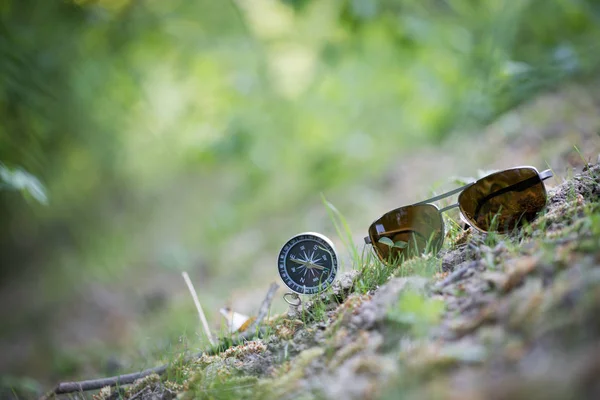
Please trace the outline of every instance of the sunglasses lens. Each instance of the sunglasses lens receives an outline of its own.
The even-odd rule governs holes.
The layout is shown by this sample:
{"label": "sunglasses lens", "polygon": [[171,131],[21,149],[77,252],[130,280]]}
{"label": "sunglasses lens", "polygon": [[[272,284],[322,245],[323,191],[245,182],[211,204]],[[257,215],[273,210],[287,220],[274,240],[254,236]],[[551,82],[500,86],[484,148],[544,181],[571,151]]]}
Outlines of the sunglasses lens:
{"label": "sunglasses lens", "polygon": [[460,209],[464,217],[474,226],[484,231],[494,231],[502,233],[509,232],[526,222],[532,221],[536,215],[546,204],[546,191],[537,171],[532,168],[518,168],[495,173],[481,179],[463,191],[458,198]]}
{"label": "sunglasses lens", "polygon": [[402,207],[387,213],[371,225],[369,229],[369,236],[378,257],[384,262],[389,263],[400,262],[413,256],[421,254],[427,250],[437,252],[443,243],[443,220],[437,208],[429,204]]}

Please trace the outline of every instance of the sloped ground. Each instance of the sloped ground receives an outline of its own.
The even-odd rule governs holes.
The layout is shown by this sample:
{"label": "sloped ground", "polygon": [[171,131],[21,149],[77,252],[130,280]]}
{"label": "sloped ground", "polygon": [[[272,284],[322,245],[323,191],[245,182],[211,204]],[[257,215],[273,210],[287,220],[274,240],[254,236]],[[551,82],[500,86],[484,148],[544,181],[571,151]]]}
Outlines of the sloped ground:
{"label": "sloped ground", "polygon": [[[178,271],[149,267],[108,283],[87,277],[76,287],[77,294],[55,303],[39,296],[40,277],[10,283],[0,294],[0,316],[6,325],[0,336],[0,396],[19,386],[38,393],[60,380],[82,379],[130,371],[152,365],[177,345],[179,336],[185,335],[185,327],[196,323],[194,306]],[[343,212],[353,230],[353,242],[359,243],[372,220],[387,210],[428,197],[429,191],[456,187],[448,181],[454,176],[475,176],[478,169],[503,169],[526,164],[543,169],[548,163],[559,177],[545,182],[553,183],[572,175],[571,168],[581,169],[585,161],[594,160],[600,150],[600,80],[565,84],[556,90],[543,93],[504,115],[480,132],[467,135],[452,135],[439,144],[424,144],[420,149],[398,149],[397,163],[369,179],[327,194],[327,198]],[[278,279],[273,260],[277,250],[257,244],[251,239],[258,230],[269,231],[269,237],[282,238],[280,244],[293,233],[302,229],[319,231],[329,235],[338,247],[342,247],[318,195],[314,195],[314,202],[296,212],[269,216],[269,222],[243,233],[230,244],[237,251],[224,254],[228,268],[215,280],[204,278],[200,271],[191,270],[212,328],[218,330],[222,320],[217,310],[226,304],[245,314],[255,313],[264,292],[264,282]],[[279,295],[273,302],[273,310],[284,311],[285,304]],[[347,252],[341,252],[342,266],[349,265]],[[456,265],[461,261],[446,259],[444,266]],[[239,247],[255,249],[256,253],[249,253]],[[252,270],[252,278],[241,272]],[[400,126],[394,134],[404,134]],[[194,333],[187,333],[191,343]]]}
{"label": "sloped ground", "polygon": [[299,310],[271,319],[264,338],[230,348],[217,355],[204,355],[190,363],[176,361],[163,377],[149,376],[122,391],[98,395],[103,398],[147,399],[196,398],[232,399],[249,398],[296,398],[361,399],[365,398],[450,399],[593,399],[600,398],[600,279],[600,165],[594,165],[550,191],[547,209],[532,225],[513,236],[482,235],[469,231],[452,233],[453,246],[438,258],[427,256],[409,261],[396,269],[387,269],[367,258],[362,269],[348,273],[336,282],[333,289]]}

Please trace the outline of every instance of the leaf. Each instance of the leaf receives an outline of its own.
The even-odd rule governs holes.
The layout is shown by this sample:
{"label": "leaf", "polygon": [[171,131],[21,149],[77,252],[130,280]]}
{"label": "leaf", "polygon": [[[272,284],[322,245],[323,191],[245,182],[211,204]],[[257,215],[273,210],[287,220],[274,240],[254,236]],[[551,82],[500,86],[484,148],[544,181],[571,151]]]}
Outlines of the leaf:
{"label": "leaf", "polygon": [[395,246],[394,242],[390,239],[386,237],[383,237],[378,240],[378,243],[381,243],[386,245],[390,247],[394,247]]}
{"label": "leaf", "polygon": [[10,189],[21,191],[24,195],[28,195],[30,196],[40,203],[46,205],[48,204],[48,199],[45,188],[39,180],[33,175],[20,168],[17,168],[12,170],[0,163],[0,182]]}
{"label": "leaf", "polygon": [[392,247],[400,248],[403,249],[407,247],[408,245],[408,243],[404,241],[398,241],[394,243]]}
{"label": "leaf", "polygon": [[402,293],[395,306],[389,309],[386,316],[391,320],[407,325],[411,326],[413,333],[419,336],[425,333],[430,325],[434,325],[438,323],[445,309],[445,304],[443,300],[429,298],[423,294],[413,290],[407,290]]}

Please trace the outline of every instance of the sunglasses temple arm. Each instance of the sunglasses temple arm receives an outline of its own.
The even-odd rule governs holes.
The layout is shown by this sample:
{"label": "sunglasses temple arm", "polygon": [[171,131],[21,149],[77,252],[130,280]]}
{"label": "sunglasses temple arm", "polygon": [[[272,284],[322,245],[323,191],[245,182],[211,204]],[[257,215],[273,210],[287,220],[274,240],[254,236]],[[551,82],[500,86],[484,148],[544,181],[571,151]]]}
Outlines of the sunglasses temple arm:
{"label": "sunglasses temple arm", "polygon": [[474,183],[470,183],[466,185],[448,192],[442,194],[432,198],[413,204],[415,205],[419,205],[431,203],[445,198],[451,196],[464,190],[472,185]]}
{"label": "sunglasses temple arm", "polygon": [[548,169],[539,173],[539,176],[542,181],[550,178],[553,177],[553,173],[552,170]]}
{"label": "sunglasses temple arm", "polygon": [[441,213],[445,212],[451,209],[459,207],[459,205],[460,204],[456,203],[449,206],[443,208],[438,211]]}
{"label": "sunglasses temple arm", "polygon": [[[459,188],[453,190],[434,197],[414,204],[415,205],[419,205],[431,203],[445,198],[453,195],[460,192],[473,185],[473,182],[463,186]],[[539,173],[539,176],[542,181],[551,178],[553,174],[552,170],[548,169],[543,171]],[[446,209],[452,208],[459,205],[454,205],[452,206],[446,207]]]}

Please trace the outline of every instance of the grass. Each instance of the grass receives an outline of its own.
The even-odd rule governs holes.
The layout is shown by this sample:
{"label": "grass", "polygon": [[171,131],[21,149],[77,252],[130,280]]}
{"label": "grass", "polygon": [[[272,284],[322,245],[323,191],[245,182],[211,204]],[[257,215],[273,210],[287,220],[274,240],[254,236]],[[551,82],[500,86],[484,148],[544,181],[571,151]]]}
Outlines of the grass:
{"label": "grass", "polygon": [[[17,111],[7,116],[3,138],[18,145],[4,149],[3,156],[39,176],[48,186],[52,206],[41,219],[38,211],[13,207],[5,214],[16,220],[16,241],[34,242],[40,271],[47,271],[47,294],[65,293],[65,303],[73,302],[68,290],[91,276],[91,281],[130,290],[122,273],[135,267],[135,274],[155,274],[153,263],[175,243],[186,254],[180,268],[191,268],[197,257],[208,257],[207,266],[214,275],[238,268],[217,285],[209,274],[210,297],[218,304],[228,298],[223,293],[246,284],[250,276],[236,273],[250,256],[224,259],[223,254],[232,253],[229,238],[252,223],[297,210],[300,216],[311,194],[356,178],[358,173],[371,179],[389,167],[388,163],[428,138],[436,141],[461,120],[460,113],[471,110],[487,118],[506,107],[506,94],[496,88],[505,87],[534,92],[530,83],[563,80],[566,72],[554,60],[556,42],[571,50],[569,60],[578,62],[599,53],[581,50],[586,25],[590,32],[598,31],[585,2],[563,7],[542,7],[542,18],[535,3],[499,11],[490,3],[475,5],[463,0],[439,7],[432,2],[409,2],[396,22],[393,2],[378,2],[373,16],[362,15],[358,2],[263,2],[255,7],[259,15],[266,4],[307,4],[305,10],[269,10],[270,19],[250,17],[251,10],[230,14],[225,6],[207,13],[205,4],[187,7],[150,4],[116,15],[100,13],[102,22],[81,15],[95,16],[105,4],[132,2],[62,2],[38,7],[38,14],[24,12],[25,20],[7,18],[6,32],[28,31],[35,39],[18,42],[23,48],[9,47],[3,64],[10,72],[5,85]],[[278,71],[282,68],[295,77],[297,63],[280,59],[282,50],[299,48],[314,57],[314,81],[307,83],[304,92],[289,100],[282,92]],[[177,337],[183,318],[163,313],[141,331],[156,342]],[[365,292],[381,285],[389,271],[365,271],[360,290]],[[304,216],[291,218],[270,231],[267,240],[278,240],[291,225],[305,223]],[[276,21],[275,26],[288,28],[268,38],[257,35],[264,21]],[[31,76],[56,76],[62,79],[44,79],[42,91],[56,95],[59,101],[30,87]],[[516,60],[527,66],[526,73],[511,74],[504,70]],[[171,92],[176,100],[168,107],[156,107],[155,100],[168,99]],[[545,25],[553,18],[566,22],[560,31]],[[28,63],[27,55],[46,54],[49,60]],[[105,46],[107,35],[117,37],[124,46]],[[355,270],[371,262],[352,255]],[[188,29],[207,39],[195,44]],[[50,362],[33,374],[45,375],[52,367]],[[193,24],[185,22],[188,15],[204,16]],[[513,39],[516,30],[522,29],[524,41]],[[213,19],[229,21],[216,30]],[[31,68],[20,68],[12,62],[31,64]],[[549,80],[547,65],[557,74]],[[321,13],[319,7],[341,9]],[[126,38],[121,35],[123,26],[128,26]],[[55,303],[46,294],[43,303]],[[9,136],[11,131],[30,133]],[[64,32],[56,27],[74,27]],[[148,62],[159,56],[161,63]],[[506,19],[515,12],[521,17]],[[155,21],[154,14],[166,17]],[[268,251],[277,245],[261,247]],[[47,107],[47,114],[36,114]]]}
{"label": "grass", "polygon": [[330,202],[325,198],[324,194],[321,194],[322,203],[325,207],[329,217],[335,228],[335,230],[338,236],[343,243],[350,254],[353,266],[355,268],[360,265],[360,258],[358,249],[353,240],[352,231],[346,219],[338,209]]}
{"label": "grass", "polygon": [[590,160],[586,160],[585,158],[579,149],[576,145],[573,145],[573,148],[577,153],[583,163],[584,167],[586,167],[590,165]]}
{"label": "grass", "polygon": [[[294,394],[297,382],[305,378],[314,360],[321,359],[330,368],[340,368],[345,361],[362,352],[367,347],[368,337],[361,333],[347,344],[341,344],[348,329],[345,323],[377,287],[386,283],[391,277],[418,275],[430,277],[440,270],[440,258],[428,253],[399,263],[383,264],[365,247],[360,255],[352,250],[353,262],[358,273],[351,290],[347,293],[334,292],[332,286],[313,298],[302,317],[304,329],[315,331],[315,323],[326,323],[325,341],[292,356],[287,349],[291,342],[287,338],[271,375],[260,378],[243,374],[234,363],[242,361],[247,354],[253,354],[249,343],[194,362],[184,362],[182,357],[174,358],[169,372],[164,378],[172,388],[185,391],[182,398],[218,399],[273,398]],[[552,265],[554,277],[563,269],[570,267],[569,258],[596,255],[600,246],[600,202],[591,195],[581,201],[581,188],[571,184],[565,191],[564,203],[547,212],[541,213],[533,223],[508,235],[489,234],[481,242],[481,261],[488,271],[495,273],[507,272],[507,261],[529,255],[538,255],[545,265]],[[404,376],[396,379],[391,391],[421,390],[418,382],[426,382],[444,374],[449,368],[480,361],[487,355],[481,348],[448,347],[437,353],[432,349],[416,347],[412,357],[392,345],[387,351],[400,352],[398,372]],[[425,340],[430,328],[438,325],[446,310],[446,302],[411,289],[403,291],[387,310],[385,324],[415,340]],[[530,314],[539,322],[540,311],[527,309],[536,301],[536,296],[520,302],[511,323]],[[347,221],[338,210],[331,212],[339,233],[346,234],[346,240],[350,239]],[[450,228],[447,235],[460,240],[462,228],[457,224],[448,223]],[[512,334],[531,335],[531,328],[513,329]],[[593,188],[596,177],[588,177],[580,180]],[[538,279],[539,269],[532,269],[530,279]],[[267,335],[276,335],[276,329],[273,325]],[[471,296],[469,290],[463,289],[462,296]],[[560,250],[560,246],[569,246],[566,252]],[[446,244],[446,248],[453,246],[450,240]],[[234,362],[226,362],[227,357],[233,358]],[[454,297],[461,297],[460,293],[455,292]],[[260,347],[257,354],[267,347]],[[286,321],[283,316],[278,322]]]}
{"label": "grass", "polygon": [[359,294],[365,294],[375,289],[386,282],[396,268],[396,265],[384,264],[379,261],[372,253],[369,249],[365,249],[361,258],[358,262],[359,262],[361,266],[359,270],[358,276],[355,282],[355,292]]}
{"label": "grass", "polygon": [[[500,235],[495,238],[505,249],[496,255],[493,263],[485,261],[498,271],[510,274],[514,273],[515,262],[535,259],[539,260],[533,269],[507,292],[497,293],[496,303],[504,305],[502,319],[493,321],[489,330],[481,328],[469,336],[469,341],[476,343],[480,334],[488,339],[496,360],[503,360],[503,352],[498,353],[498,347],[505,349],[515,345],[514,338],[520,336],[525,343],[525,351],[538,340],[553,340],[551,348],[537,347],[540,359],[544,360],[544,352],[554,353],[551,359],[561,359],[560,371],[564,371],[581,356],[575,349],[578,343],[588,341],[596,334],[593,327],[597,322],[597,306],[591,306],[597,299],[597,256],[600,249],[600,204],[597,189],[595,193],[581,196],[587,189],[571,184],[563,187],[557,195],[564,196],[564,202],[543,213],[530,225],[508,235]],[[450,381],[463,363],[471,371],[475,370],[469,364],[448,356],[443,347],[431,354],[426,347],[418,351],[405,353],[401,364],[412,364],[413,360],[429,360],[415,369],[399,367],[398,373],[383,398],[397,398],[401,394],[414,398],[446,398],[446,394],[454,388]],[[548,382],[537,384],[524,376],[515,376],[505,372],[502,390],[511,393],[511,398],[544,397],[544,385],[553,385]],[[491,371],[485,363],[477,369],[483,370],[481,375],[476,373],[472,382],[462,382],[469,387],[469,396],[476,398],[492,398],[498,386],[489,383],[486,377]],[[579,398],[584,389],[575,377],[568,387],[571,395]],[[503,336],[492,336],[500,328],[502,332],[510,332],[512,342],[498,344],[497,340],[503,340]],[[597,177],[581,177],[580,181],[587,181],[588,188],[598,187]],[[498,362],[492,363],[494,379],[502,379],[502,368],[498,368]],[[401,306],[401,300],[387,315],[404,317],[397,309]],[[528,367],[533,375],[539,372],[540,364],[532,363]],[[561,343],[568,343],[567,350],[570,356],[561,353]],[[561,387],[571,378],[561,373]],[[466,347],[459,354],[464,355],[477,349]],[[509,357],[516,357],[511,351],[506,351]],[[452,369],[442,369],[443,365],[451,365]],[[474,275],[473,280],[477,283],[478,276]],[[472,295],[467,290],[463,295]],[[585,326],[586,319],[591,325]],[[461,357],[467,361],[471,357]],[[507,331],[502,330],[506,323]]]}
{"label": "grass", "polygon": [[[428,274],[434,257],[419,257],[408,261],[409,268],[398,268],[400,263],[383,264],[364,248],[360,256],[355,245],[352,243],[349,226],[343,215],[329,202],[323,196],[323,201],[338,233],[353,257],[352,264],[358,272],[358,276],[352,288],[352,293],[363,295],[372,291],[387,281],[394,273],[399,271],[403,274],[408,274],[410,270]],[[259,398],[267,395],[267,392],[256,392],[256,378],[244,380],[229,371],[219,374],[211,379],[194,371],[186,361],[182,353],[170,362],[171,366],[164,378],[174,387],[179,388],[183,385],[188,388],[185,396],[200,398],[228,399],[233,398],[247,398],[251,392],[253,398]],[[334,293],[332,287],[328,287],[325,291],[314,297],[301,315],[303,325],[307,326],[313,323],[328,320],[328,312],[333,301],[337,309],[341,304],[347,294]],[[329,336],[333,337],[342,323],[345,313],[343,309],[330,325]],[[231,348],[232,342],[227,340],[227,334],[223,336],[217,351],[221,354]],[[284,366],[288,358],[284,356],[280,361]],[[271,327],[266,336],[274,333]]]}
{"label": "grass", "polygon": [[[595,255],[600,247],[600,203],[588,200],[594,197],[587,194],[581,185],[585,185],[593,191],[598,177],[584,176],[569,182],[568,189],[564,190],[564,202],[549,212],[541,213],[536,220],[519,231],[509,235],[487,234],[482,242],[488,249],[482,247],[481,256],[488,270],[501,271],[506,258],[531,253],[541,254],[547,264],[557,265],[560,269],[569,268],[569,258],[573,252]],[[339,235],[344,236],[346,248],[352,256],[353,269],[358,273],[349,293],[335,293],[331,287],[324,291],[321,296],[314,296],[310,306],[302,316],[303,326],[313,330],[315,322],[327,323],[327,345],[323,350],[327,360],[344,358],[330,345],[344,326],[346,319],[354,310],[353,305],[363,300],[360,296],[369,294],[395,276],[419,275],[429,277],[440,271],[440,258],[430,253],[401,262],[386,264],[379,261],[367,245],[359,252],[353,243],[348,222],[338,209],[323,197],[323,202]],[[230,365],[222,366],[222,358],[196,365],[192,362],[184,362],[183,356],[189,351],[189,344],[185,335],[180,345],[167,354],[171,367],[163,379],[179,391],[185,386],[189,395],[198,398],[268,398],[275,392],[264,389],[269,381],[240,375],[240,371]],[[429,327],[436,324],[443,309],[438,301],[413,292],[403,292],[387,313],[388,322],[400,326],[414,337],[422,337]],[[464,233],[462,226],[447,218],[446,249],[450,248],[455,240],[459,240]],[[285,348],[274,367],[283,369],[290,368],[289,361],[296,359]],[[223,353],[229,350],[233,344],[229,330],[222,326],[221,335],[224,339],[218,352]],[[267,325],[266,339],[277,334],[275,325]],[[503,244],[506,251],[498,255],[489,248]],[[568,250],[555,254],[557,246],[572,245]],[[209,375],[206,371],[209,365],[217,365],[215,374]],[[535,247],[525,246],[529,242],[535,243]],[[348,349],[348,357],[355,353]],[[469,296],[468,292],[464,291],[462,296]],[[301,373],[296,368],[294,374]],[[360,351],[359,345],[355,350]]]}
{"label": "grass", "polygon": [[[365,294],[377,288],[383,284],[392,276],[397,275],[408,275],[412,273],[417,273],[426,276],[433,276],[433,274],[440,271],[439,265],[439,260],[434,256],[426,256],[414,257],[406,261],[402,258],[385,263],[381,262],[374,254],[368,246],[364,246],[360,253],[353,241],[352,232],[346,219],[340,211],[322,195],[322,201],[325,207],[338,235],[350,253],[353,268],[358,271],[358,275],[354,283],[354,292],[360,294]],[[428,239],[424,253],[429,255],[432,251],[432,238]],[[456,230],[457,224],[452,227]],[[454,230],[451,235],[456,235]]]}

